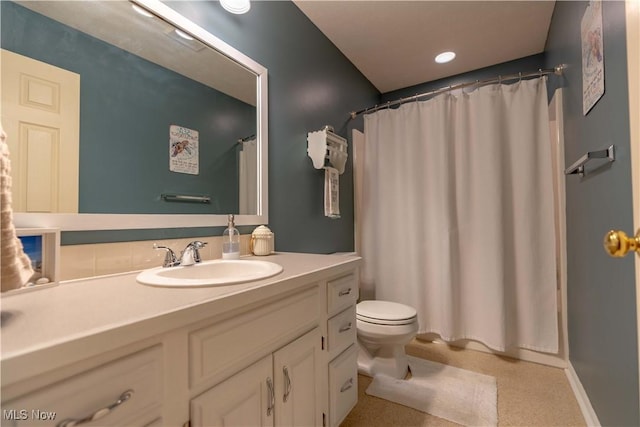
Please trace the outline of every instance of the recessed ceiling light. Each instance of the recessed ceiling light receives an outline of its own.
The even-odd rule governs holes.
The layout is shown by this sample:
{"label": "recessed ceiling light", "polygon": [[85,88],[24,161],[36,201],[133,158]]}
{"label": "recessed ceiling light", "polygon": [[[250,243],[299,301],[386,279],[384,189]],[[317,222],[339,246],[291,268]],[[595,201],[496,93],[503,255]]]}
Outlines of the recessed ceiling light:
{"label": "recessed ceiling light", "polygon": [[250,0],[220,0],[222,7],[229,12],[235,14],[244,14],[250,10]]}
{"label": "recessed ceiling light", "polygon": [[146,17],[153,17],[153,14],[152,14],[143,8],[135,4],[130,5],[132,6],[133,10],[142,15]]}
{"label": "recessed ceiling light", "polygon": [[195,40],[191,36],[184,32],[179,29],[175,29],[175,33],[179,35],[181,37],[187,40]]}
{"label": "recessed ceiling light", "polygon": [[454,59],[457,55],[453,52],[449,51],[441,53],[435,57],[435,61],[438,63],[445,63],[449,62]]}

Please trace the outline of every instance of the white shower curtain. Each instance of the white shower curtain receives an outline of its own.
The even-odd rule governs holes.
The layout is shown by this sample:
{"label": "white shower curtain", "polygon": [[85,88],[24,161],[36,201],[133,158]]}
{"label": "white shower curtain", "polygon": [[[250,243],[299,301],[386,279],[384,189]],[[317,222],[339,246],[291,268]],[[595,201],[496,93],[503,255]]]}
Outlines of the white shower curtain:
{"label": "white shower curtain", "polygon": [[474,339],[498,351],[519,347],[553,353],[558,351],[554,214],[546,77],[509,84],[484,86],[470,93],[446,93],[424,102],[413,102],[365,116],[365,143],[362,205],[359,210],[362,224],[361,249],[364,260],[361,285],[365,293],[373,293],[376,299],[405,303],[417,309],[421,333],[436,332],[445,340]]}
{"label": "white shower curtain", "polygon": [[257,148],[256,139],[242,142],[242,149],[239,154],[239,214],[244,214],[257,215]]}

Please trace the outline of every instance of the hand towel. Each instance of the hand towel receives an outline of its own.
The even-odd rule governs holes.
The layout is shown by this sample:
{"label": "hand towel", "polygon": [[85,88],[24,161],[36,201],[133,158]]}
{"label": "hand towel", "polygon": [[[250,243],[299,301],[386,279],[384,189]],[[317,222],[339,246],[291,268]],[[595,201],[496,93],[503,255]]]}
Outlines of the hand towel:
{"label": "hand towel", "polygon": [[33,273],[30,260],[23,250],[23,246],[16,234],[13,220],[11,190],[11,171],[8,146],[6,142],[6,135],[0,123],[0,234],[0,250],[1,254],[0,263],[0,285],[1,291],[5,291],[22,287],[31,277]]}
{"label": "hand towel", "polygon": [[330,167],[325,167],[325,183],[324,200],[325,216],[334,219],[340,218],[339,201],[339,172],[337,169]]}

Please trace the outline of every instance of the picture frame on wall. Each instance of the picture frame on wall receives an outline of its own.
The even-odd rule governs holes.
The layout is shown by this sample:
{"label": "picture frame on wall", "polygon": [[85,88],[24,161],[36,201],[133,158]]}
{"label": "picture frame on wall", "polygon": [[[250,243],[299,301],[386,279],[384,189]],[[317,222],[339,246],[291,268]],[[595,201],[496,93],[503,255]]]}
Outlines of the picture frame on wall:
{"label": "picture frame on wall", "polygon": [[605,90],[604,81],[604,61],[602,13],[602,0],[592,0],[584,13],[581,23],[582,60],[583,92],[583,116],[588,113],[603,95]]}

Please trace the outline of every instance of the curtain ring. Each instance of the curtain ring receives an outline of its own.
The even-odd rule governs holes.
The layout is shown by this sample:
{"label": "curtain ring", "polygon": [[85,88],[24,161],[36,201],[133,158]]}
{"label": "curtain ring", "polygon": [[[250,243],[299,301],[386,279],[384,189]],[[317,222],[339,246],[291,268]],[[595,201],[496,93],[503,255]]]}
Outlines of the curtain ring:
{"label": "curtain ring", "polygon": [[498,82],[500,86],[502,83],[502,79],[500,74],[498,77]]}
{"label": "curtain ring", "polygon": [[521,72],[517,73],[519,74],[519,78],[518,82],[521,82],[522,80],[522,74]]}

